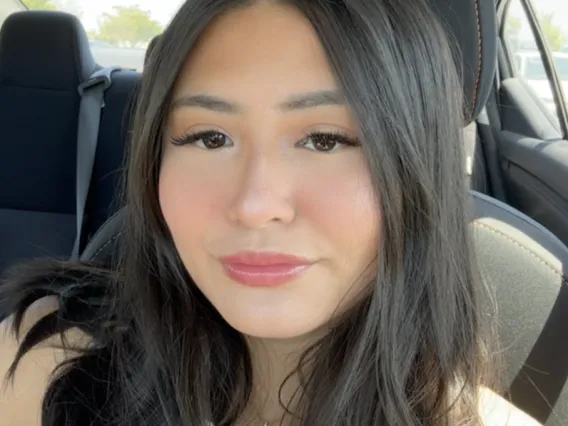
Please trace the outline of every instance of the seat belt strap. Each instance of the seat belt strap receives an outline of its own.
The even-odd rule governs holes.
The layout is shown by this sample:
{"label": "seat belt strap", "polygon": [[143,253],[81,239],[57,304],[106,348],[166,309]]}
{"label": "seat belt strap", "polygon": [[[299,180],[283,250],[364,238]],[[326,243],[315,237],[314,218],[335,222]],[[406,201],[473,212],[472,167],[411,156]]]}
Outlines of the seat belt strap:
{"label": "seat belt strap", "polygon": [[81,99],[78,122],[76,176],[76,237],[72,253],[72,259],[79,259],[83,235],[83,229],[85,218],[85,210],[92,177],[97,146],[102,109],[104,105],[104,93],[112,84],[112,73],[120,68],[109,67],[95,71],[88,80],[79,85],[78,89]]}

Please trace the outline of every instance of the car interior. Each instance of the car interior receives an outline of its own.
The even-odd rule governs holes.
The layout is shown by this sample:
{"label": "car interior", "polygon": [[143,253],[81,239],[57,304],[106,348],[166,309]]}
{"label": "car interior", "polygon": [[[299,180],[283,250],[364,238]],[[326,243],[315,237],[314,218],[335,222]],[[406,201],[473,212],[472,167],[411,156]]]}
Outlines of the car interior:
{"label": "car interior", "polygon": [[[456,48],[456,59],[462,75],[467,121],[464,125],[464,148],[466,155],[464,171],[470,178],[471,222],[483,278],[493,297],[485,303],[486,314],[496,317],[506,366],[500,394],[546,426],[568,426],[568,189],[568,116],[559,78],[537,23],[536,33],[558,109],[558,123],[539,105],[529,87],[512,72],[512,60],[503,47],[503,22],[510,0],[429,0],[443,21]],[[101,67],[93,57],[86,30],[75,16],[63,12],[26,10],[8,14],[0,30],[0,128],[3,132],[0,144],[0,272],[15,263],[44,256],[111,262],[124,225],[124,207],[118,203],[131,118],[142,73],[126,69]],[[146,53],[146,61],[152,61],[152,49],[161,49],[159,36],[155,37]],[[530,0],[522,1],[528,16],[536,16]]]}

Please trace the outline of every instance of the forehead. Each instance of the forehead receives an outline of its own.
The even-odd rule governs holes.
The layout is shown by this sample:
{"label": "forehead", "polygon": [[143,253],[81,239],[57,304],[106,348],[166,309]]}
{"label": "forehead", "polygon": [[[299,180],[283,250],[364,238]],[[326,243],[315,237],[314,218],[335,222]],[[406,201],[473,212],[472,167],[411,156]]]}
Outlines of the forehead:
{"label": "forehead", "polygon": [[262,2],[255,5],[236,9],[215,20],[204,33],[188,58],[178,81],[177,92],[209,92],[241,98],[251,96],[265,99],[286,97],[292,92],[305,92],[317,90],[330,90],[336,87],[335,80],[321,43],[310,22],[293,6]]}

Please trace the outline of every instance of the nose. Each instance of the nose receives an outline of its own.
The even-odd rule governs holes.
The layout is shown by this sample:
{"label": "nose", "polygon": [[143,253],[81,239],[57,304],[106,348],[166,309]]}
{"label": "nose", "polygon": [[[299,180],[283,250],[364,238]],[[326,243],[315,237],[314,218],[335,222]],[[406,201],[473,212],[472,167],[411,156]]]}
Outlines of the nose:
{"label": "nose", "polygon": [[294,179],[289,169],[285,165],[285,160],[276,155],[270,155],[258,152],[254,154],[250,154],[241,165],[239,169],[239,175],[235,184],[235,190],[228,210],[228,214],[231,221],[252,229],[260,229],[274,223],[289,224],[294,220],[296,213],[293,201],[293,183]]}

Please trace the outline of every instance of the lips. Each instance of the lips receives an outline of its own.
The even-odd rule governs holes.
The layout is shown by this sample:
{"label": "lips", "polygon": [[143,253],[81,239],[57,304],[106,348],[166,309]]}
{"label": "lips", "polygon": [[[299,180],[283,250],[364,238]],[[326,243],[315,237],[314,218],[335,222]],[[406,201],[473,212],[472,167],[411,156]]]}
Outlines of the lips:
{"label": "lips", "polygon": [[243,252],[230,256],[224,257],[220,259],[226,274],[233,280],[241,284],[252,287],[273,287],[285,284],[298,278],[302,275],[311,267],[313,263],[306,259],[286,254],[270,252]]}

